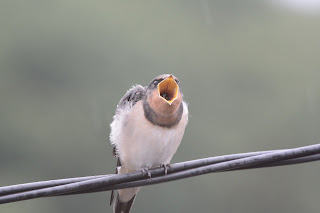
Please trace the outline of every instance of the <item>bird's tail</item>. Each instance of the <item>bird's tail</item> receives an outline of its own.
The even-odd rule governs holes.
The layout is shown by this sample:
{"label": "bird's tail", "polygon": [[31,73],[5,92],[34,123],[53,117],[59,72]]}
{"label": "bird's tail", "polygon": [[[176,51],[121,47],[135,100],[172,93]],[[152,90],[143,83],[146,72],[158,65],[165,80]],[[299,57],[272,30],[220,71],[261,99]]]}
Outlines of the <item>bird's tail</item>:
{"label": "bird's tail", "polygon": [[[113,205],[113,212],[116,213],[129,213],[135,200],[136,194],[140,189],[142,187],[133,187],[135,188],[123,189],[111,192],[110,202],[110,206]],[[121,162],[119,158],[118,157],[116,172],[116,174],[122,174],[130,172],[131,171],[128,171],[124,168],[121,167]],[[125,201],[121,201],[119,195],[120,192],[122,200],[127,200]],[[114,148],[114,155],[116,153]],[[114,196],[115,194],[116,192],[116,197]]]}
{"label": "bird's tail", "polygon": [[129,213],[134,202],[136,195],[133,196],[130,200],[125,202],[121,202],[119,198],[119,194],[117,192],[117,195],[113,205],[113,212],[116,213]]}

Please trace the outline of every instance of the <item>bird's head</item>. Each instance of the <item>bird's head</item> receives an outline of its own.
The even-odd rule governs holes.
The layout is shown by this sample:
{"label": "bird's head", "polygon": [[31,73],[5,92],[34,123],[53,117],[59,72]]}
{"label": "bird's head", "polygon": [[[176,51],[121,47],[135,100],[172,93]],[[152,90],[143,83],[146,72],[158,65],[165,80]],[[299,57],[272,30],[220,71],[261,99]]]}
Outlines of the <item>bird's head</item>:
{"label": "bird's head", "polygon": [[161,114],[166,114],[168,115],[176,112],[178,109],[181,103],[182,99],[182,95],[180,91],[179,86],[180,83],[178,79],[174,76],[170,74],[164,74],[159,76],[158,76],[151,81],[147,89],[147,101],[150,106],[156,113]]}

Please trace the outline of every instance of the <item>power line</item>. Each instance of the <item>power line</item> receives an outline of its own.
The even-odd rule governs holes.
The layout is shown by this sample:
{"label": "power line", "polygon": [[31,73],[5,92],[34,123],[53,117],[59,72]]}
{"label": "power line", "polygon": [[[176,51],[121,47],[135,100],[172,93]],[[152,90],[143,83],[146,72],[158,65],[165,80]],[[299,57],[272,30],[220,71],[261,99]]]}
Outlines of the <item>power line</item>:
{"label": "power line", "polygon": [[168,174],[164,176],[164,168],[157,168],[149,170],[152,177],[151,179],[142,171],[125,174],[92,176],[57,180],[45,181],[9,186],[0,187],[0,204],[25,200],[43,197],[57,196],[88,193],[134,187],[162,183],[185,178],[216,172],[221,172],[269,167],[288,165],[308,162],[320,160],[320,144],[313,145],[290,149],[244,153],[220,156],[183,162],[172,165],[172,170],[168,169]]}

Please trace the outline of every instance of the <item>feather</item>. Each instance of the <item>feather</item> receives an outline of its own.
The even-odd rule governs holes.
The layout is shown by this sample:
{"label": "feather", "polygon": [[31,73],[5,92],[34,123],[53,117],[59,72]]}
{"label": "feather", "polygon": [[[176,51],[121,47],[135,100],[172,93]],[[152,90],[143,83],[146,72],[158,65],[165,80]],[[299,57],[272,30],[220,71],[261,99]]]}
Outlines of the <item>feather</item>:
{"label": "feather", "polygon": [[118,193],[114,204],[114,213],[129,213],[134,202],[136,195],[133,196],[129,201],[125,202],[121,202],[119,199],[119,196]]}

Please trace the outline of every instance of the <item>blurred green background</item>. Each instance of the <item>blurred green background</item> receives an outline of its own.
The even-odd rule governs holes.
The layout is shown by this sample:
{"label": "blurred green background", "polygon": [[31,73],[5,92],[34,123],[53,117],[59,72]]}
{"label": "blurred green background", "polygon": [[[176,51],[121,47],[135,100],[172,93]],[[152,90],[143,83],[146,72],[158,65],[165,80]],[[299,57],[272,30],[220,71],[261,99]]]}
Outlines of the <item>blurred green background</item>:
{"label": "blurred green background", "polygon": [[[320,105],[320,14],[315,10],[299,10],[299,6],[290,8],[271,0],[215,1],[82,1],[63,0],[49,1],[31,0],[27,1],[5,0],[0,3],[0,186],[44,180],[113,173],[116,161],[112,156],[112,148],[108,141],[109,127],[117,103],[131,85],[138,84],[147,85],[152,78],[163,73],[172,73],[179,78],[186,100],[189,104],[190,117],[184,138],[172,163],[212,156],[253,151],[289,148],[320,143]],[[145,187],[141,190],[134,205],[133,212],[242,212],[251,213],[288,212],[293,213],[308,212],[319,212],[320,187],[319,183],[320,169],[319,161],[302,165],[206,175],[164,184]],[[16,213],[47,212],[110,212],[108,192],[92,194],[40,199],[1,205],[0,212]]]}

